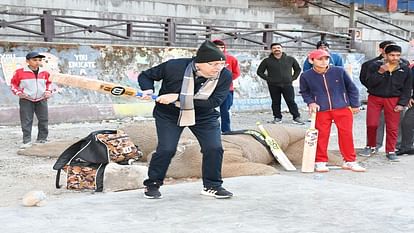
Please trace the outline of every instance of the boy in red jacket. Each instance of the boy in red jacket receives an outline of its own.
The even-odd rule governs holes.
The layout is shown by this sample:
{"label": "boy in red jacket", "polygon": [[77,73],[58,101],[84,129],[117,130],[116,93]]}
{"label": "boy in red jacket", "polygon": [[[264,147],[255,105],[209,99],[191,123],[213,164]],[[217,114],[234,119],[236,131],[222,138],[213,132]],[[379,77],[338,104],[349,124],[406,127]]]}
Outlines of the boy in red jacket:
{"label": "boy in red jacket", "polygon": [[328,156],[327,151],[331,127],[333,121],[337,127],[338,131],[339,148],[344,160],[342,167],[344,169],[363,173],[366,169],[360,166],[356,161],[356,155],[353,142],[353,113],[359,112],[359,95],[358,90],[345,70],[341,67],[333,66],[329,66],[329,59],[330,55],[327,51],[319,49],[309,53],[309,61],[313,64],[313,68],[303,73],[300,79],[300,92],[304,100],[308,105],[310,112],[317,112],[315,126],[319,131],[316,155],[315,171],[320,172],[328,172],[329,170],[326,164],[328,160]]}
{"label": "boy in red jacket", "polygon": [[[226,98],[222,104],[220,105],[221,125],[221,130],[223,133],[231,131],[230,116],[230,109],[233,104],[234,89],[233,84],[234,83],[231,83],[229,92]],[[223,41],[219,40],[214,40],[213,43],[225,54],[226,60],[226,68],[231,71],[232,75],[232,79],[233,81],[237,79],[240,75],[240,70],[239,65],[237,59],[233,56],[227,53],[226,49],[225,44]]]}
{"label": "boy in red jacket", "polygon": [[45,70],[40,67],[43,58],[46,57],[36,52],[31,52],[26,55],[27,66],[16,70],[11,80],[11,89],[13,93],[19,97],[20,114],[20,118],[23,135],[23,142],[22,149],[27,148],[31,146],[31,135],[33,120],[33,116],[35,113],[38,120],[38,133],[36,143],[45,143],[48,135],[48,109],[47,100],[51,95],[50,86],[51,88],[50,74]]}

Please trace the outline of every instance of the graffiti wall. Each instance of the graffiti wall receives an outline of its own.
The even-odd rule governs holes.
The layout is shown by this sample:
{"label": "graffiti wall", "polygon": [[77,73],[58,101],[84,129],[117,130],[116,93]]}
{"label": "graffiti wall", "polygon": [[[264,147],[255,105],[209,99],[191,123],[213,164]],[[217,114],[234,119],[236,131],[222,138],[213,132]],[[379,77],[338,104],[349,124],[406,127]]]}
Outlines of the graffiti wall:
{"label": "graffiti wall", "polygon": [[[137,78],[140,71],[156,65],[173,58],[190,57],[195,54],[195,49],[175,48],[144,47],[106,45],[85,45],[38,43],[20,43],[0,42],[0,124],[18,124],[18,98],[10,92],[10,81],[16,69],[26,64],[25,57],[28,51],[37,51],[46,56],[43,62],[43,66],[50,71],[83,76],[87,79],[95,79],[118,83],[139,89]],[[91,91],[53,84],[54,96],[49,100],[50,122],[64,122],[109,119],[128,116],[146,116],[151,115],[153,103],[140,101],[134,98],[122,98]],[[239,60],[242,74],[235,86],[235,98],[233,111],[270,110],[270,100],[266,83],[256,75],[256,70],[262,59],[270,55],[265,51],[239,51],[229,51]],[[346,68],[354,78],[358,81],[359,68],[364,58],[362,54],[349,54],[344,56],[346,63]],[[301,65],[304,61],[306,53],[289,54],[295,56]],[[298,95],[297,99],[300,105],[301,99]],[[293,84],[298,88],[298,81]],[[156,83],[158,89],[160,83]]]}

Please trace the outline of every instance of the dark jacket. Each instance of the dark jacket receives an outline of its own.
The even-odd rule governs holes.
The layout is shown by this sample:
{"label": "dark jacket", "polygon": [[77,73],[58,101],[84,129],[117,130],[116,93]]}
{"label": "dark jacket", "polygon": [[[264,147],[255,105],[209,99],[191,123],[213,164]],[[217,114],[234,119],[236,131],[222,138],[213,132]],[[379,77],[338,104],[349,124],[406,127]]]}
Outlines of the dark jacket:
{"label": "dark jacket", "polygon": [[[278,85],[283,86],[292,84],[292,81],[296,80],[300,73],[301,69],[296,59],[283,53],[281,59],[276,59],[273,54],[270,54],[269,57],[264,59],[259,66],[257,70],[257,73],[261,78],[274,85]],[[294,72],[292,76],[292,68]],[[266,76],[265,71],[268,71]]]}
{"label": "dark jacket", "polygon": [[320,111],[324,111],[343,108],[351,106],[353,108],[359,107],[359,92],[352,80],[342,67],[332,66],[324,74],[320,74],[311,69],[303,73],[300,78],[300,92],[304,100],[308,104],[315,103],[320,106]]}
{"label": "dark jacket", "polygon": [[[367,83],[366,81],[368,73],[369,66],[373,63],[375,62],[383,59],[383,57],[384,56],[380,55],[376,57],[363,63],[361,66],[360,74],[359,78],[361,83],[362,84],[366,87],[367,87]],[[407,65],[409,65],[409,62],[406,60],[401,58],[401,62]]]}
{"label": "dark jacket", "polygon": [[366,80],[367,88],[368,93],[375,96],[387,98],[390,97],[398,97],[400,98],[397,104],[402,106],[406,106],[411,95],[412,83],[412,76],[411,71],[408,66],[401,62],[400,62],[398,67],[392,72],[387,71],[382,74],[378,72],[380,66],[383,65],[383,60],[379,60],[374,62],[369,66]]}
{"label": "dark jacket", "polygon": [[[185,70],[187,66],[193,59],[191,58],[182,58],[180,59],[173,59],[142,72],[138,77],[138,81],[139,85],[142,90],[154,89],[154,81],[162,81],[162,84],[158,94],[159,95],[175,93],[180,93]],[[216,88],[207,100],[194,100],[194,104],[196,120],[211,116],[219,117],[219,115],[215,108],[221,105],[227,96],[232,80],[232,75],[230,71],[224,68],[221,72]],[[156,103],[153,113],[154,117],[159,116],[175,121],[177,121],[179,115],[180,109],[173,104],[166,105],[164,104]],[[197,77],[194,83],[194,93],[196,93],[207,79],[202,77]]]}
{"label": "dark jacket", "polygon": [[367,87],[367,82],[366,82],[368,71],[369,66],[373,63],[379,60],[383,59],[382,55],[380,55],[376,57],[363,63],[361,66],[360,75],[359,77],[361,84]]}

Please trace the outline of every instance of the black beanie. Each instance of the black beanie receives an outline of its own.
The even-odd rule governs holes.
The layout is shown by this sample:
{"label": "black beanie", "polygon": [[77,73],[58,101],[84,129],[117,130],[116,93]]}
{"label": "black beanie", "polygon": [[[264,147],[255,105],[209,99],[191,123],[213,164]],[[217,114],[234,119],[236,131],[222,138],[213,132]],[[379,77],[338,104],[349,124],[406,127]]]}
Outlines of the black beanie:
{"label": "black beanie", "polygon": [[400,46],[393,44],[391,44],[385,47],[385,53],[387,54],[393,52],[400,52],[400,54],[402,50]]}
{"label": "black beanie", "polygon": [[197,51],[196,56],[194,60],[197,63],[204,63],[214,61],[225,61],[225,56],[223,52],[219,50],[215,44],[213,42],[206,40],[207,41],[203,42]]}

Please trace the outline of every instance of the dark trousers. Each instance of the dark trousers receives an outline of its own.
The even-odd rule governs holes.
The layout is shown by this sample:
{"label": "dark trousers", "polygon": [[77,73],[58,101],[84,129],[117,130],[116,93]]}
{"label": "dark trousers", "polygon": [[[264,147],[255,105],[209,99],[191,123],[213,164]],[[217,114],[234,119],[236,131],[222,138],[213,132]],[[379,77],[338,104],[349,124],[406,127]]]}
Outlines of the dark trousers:
{"label": "dark trousers", "polygon": [[413,144],[414,132],[414,107],[410,107],[405,113],[404,117],[401,122],[401,134],[402,138],[400,146],[400,150],[405,151],[403,150],[408,150],[412,149]]}
{"label": "dark trousers", "polygon": [[33,117],[35,113],[38,120],[38,131],[37,140],[46,140],[48,136],[48,109],[47,100],[37,101],[39,102],[34,102],[24,99],[19,99],[20,111],[20,118],[23,135],[23,143],[31,142],[31,134],[33,122]]}
{"label": "dark trousers", "polygon": [[377,129],[376,144],[376,148],[379,149],[383,146],[384,135],[385,131],[385,126],[384,111],[381,111],[380,119],[379,120],[379,124]]}
{"label": "dark trousers", "polygon": [[[223,184],[221,173],[223,154],[223,149],[221,141],[221,135],[219,123],[217,117],[211,117],[201,120],[197,120],[195,125],[189,127],[192,132],[196,137],[201,147],[201,152],[203,156],[202,161],[202,176],[204,187],[219,187]],[[146,186],[155,184],[162,185],[168,168],[171,161],[176,152],[177,145],[181,134],[185,127],[176,126],[178,122],[156,116],[156,124],[158,143],[156,151],[152,156],[149,166],[148,173],[149,179],[143,182]]]}
{"label": "dark trousers", "polygon": [[293,118],[294,119],[301,116],[300,115],[297,105],[294,100],[295,96],[294,89],[292,85],[286,86],[279,86],[268,83],[268,86],[270,94],[272,101],[272,109],[274,118],[278,118],[282,119],[281,108],[281,98],[283,94],[283,96],[291,114],[292,114]]}
{"label": "dark trousers", "polygon": [[227,132],[231,131],[231,128],[230,109],[233,104],[233,91],[229,91],[229,92],[226,98],[222,104],[220,106],[221,124],[221,131],[223,132]]}

